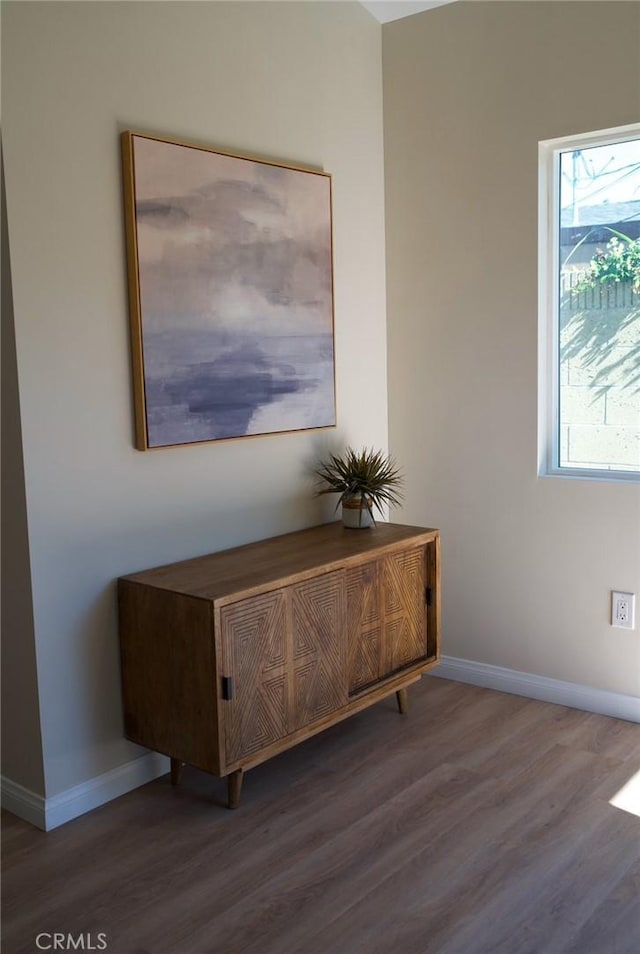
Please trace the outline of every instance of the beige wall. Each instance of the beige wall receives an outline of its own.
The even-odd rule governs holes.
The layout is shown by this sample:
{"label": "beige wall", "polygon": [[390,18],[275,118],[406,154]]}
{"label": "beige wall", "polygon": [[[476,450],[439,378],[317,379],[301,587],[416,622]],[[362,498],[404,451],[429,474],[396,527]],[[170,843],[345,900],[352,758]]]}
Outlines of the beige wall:
{"label": "beige wall", "polygon": [[383,27],[383,51],[388,289],[390,440],[409,475],[405,520],[443,528],[443,645],[445,654],[627,694],[640,692],[640,627],[632,632],[609,628],[610,589],[640,591],[640,487],[631,485],[537,477],[537,141],[625,124],[640,120],[640,5],[633,3],[458,3]]}
{"label": "beige wall", "polygon": [[[305,467],[330,442],[387,445],[387,419],[381,59],[381,28],[358,3],[11,3],[3,4],[3,121],[38,670],[47,795],[54,795],[142,754],[122,738],[114,579],[120,574],[320,522],[332,511],[314,500]],[[333,174],[338,429],[142,453],[133,448],[125,268],[118,133],[131,127],[302,164],[318,165]]]}

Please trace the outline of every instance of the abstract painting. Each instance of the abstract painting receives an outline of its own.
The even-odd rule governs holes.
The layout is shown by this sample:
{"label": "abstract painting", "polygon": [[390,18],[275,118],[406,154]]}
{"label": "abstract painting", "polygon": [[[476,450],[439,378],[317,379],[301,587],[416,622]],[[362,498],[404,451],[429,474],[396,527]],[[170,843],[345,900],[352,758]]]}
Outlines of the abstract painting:
{"label": "abstract painting", "polygon": [[219,152],[208,148],[126,131],[122,134],[137,446],[140,450],[335,425],[331,192],[329,174]]}

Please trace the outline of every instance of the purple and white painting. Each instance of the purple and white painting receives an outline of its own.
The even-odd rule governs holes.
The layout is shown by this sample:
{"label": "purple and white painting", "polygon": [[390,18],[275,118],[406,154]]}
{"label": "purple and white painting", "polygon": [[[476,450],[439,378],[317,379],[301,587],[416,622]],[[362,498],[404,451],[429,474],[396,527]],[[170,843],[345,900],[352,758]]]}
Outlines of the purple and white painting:
{"label": "purple and white painting", "polygon": [[144,402],[145,447],[157,447],[335,425],[330,176],[233,156],[135,134],[130,135],[137,255],[138,324],[142,350],[142,377],[139,392]]}

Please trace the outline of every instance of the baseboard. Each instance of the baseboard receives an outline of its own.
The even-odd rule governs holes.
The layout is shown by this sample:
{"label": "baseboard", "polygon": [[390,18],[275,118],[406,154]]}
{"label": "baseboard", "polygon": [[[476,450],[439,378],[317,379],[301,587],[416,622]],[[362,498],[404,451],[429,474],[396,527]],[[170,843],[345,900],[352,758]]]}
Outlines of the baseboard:
{"label": "baseboard", "polygon": [[4,776],[0,776],[0,782],[1,800],[2,808],[23,819],[38,828],[45,830],[45,798],[32,792],[21,785]]}
{"label": "baseboard", "polygon": [[169,759],[156,753],[148,753],[143,756],[59,794],[45,799],[6,778],[2,778],[2,806],[17,816],[46,831],[51,830],[169,772]]}
{"label": "baseboard", "polygon": [[640,698],[599,689],[469,660],[443,656],[439,665],[429,675],[461,682],[545,701],[634,722],[640,722]]}

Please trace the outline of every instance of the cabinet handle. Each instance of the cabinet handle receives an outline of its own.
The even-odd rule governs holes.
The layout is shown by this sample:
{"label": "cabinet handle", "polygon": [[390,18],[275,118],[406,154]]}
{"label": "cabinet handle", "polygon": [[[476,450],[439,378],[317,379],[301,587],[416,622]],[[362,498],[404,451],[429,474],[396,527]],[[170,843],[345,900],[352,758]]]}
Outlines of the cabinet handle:
{"label": "cabinet handle", "polygon": [[222,676],[222,696],[223,700],[231,700],[233,697],[233,681],[232,677]]}

